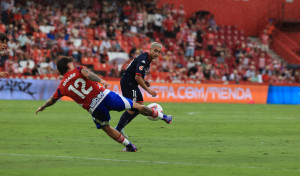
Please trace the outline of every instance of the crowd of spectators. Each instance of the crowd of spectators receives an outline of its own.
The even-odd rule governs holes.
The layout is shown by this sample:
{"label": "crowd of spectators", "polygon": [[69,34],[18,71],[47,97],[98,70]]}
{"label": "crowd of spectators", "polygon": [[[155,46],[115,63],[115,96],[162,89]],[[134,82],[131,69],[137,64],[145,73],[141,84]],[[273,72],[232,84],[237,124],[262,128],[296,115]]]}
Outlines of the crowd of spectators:
{"label": "crowd of spectators", "polygon": [[[242,81],[260,83],[296,83],[300,82],[299,70],[289,69],[283,61],[271,58],[268,52],[269,38],[267,29],[261,36],[263,44],[259,45],[253,42],[234,26],[227,25],[223,26],[216,23],[213,15],[208,12],[200,11],[187,16],[183,6],[175,8],[174,4],[164,4],[159,8],[156,0],[129,0],[125,1],[109,0],[98,1],[92,0],[58,3],[60,1],[42,1],[38,3],[31,1],[21,1],[17,3],[11,0],[1,0],[0,32],[8,33],[10,39],[7,52],[1,55],[0,70],[9,72],[10,75],[58,75],[55,63],[60,56],[73,56],[78,64],[82,64],[104,76],[115,77],[120,77],[127,66],[136,54],[147,50],[152,40],[162,43],[164,47],[162,56],[151,64],[149,79],[155,81],[184,82],[200,83],[208,81],[233,82],[238,83]],[[118,67],[115,62],[108,62],[108,52],[125,52],[129,54],[130,59]],[[87,62],[91,57],[93,62]]]}

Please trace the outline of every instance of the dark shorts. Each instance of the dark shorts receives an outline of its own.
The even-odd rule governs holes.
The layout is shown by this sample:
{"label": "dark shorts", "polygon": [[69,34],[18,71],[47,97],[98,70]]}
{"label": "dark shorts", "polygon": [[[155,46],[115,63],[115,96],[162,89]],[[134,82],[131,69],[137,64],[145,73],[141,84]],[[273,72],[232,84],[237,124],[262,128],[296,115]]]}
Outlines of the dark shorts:
{"label": "dark shorts", "polygon": [[100,129],[104,126],[107,125],[109,125],[109,122],[111,118],[109,112],[110,111],[119,111],[128,110],[132,108],[133,106],[133,104],[131,100],[120,95],[114,92],[106,90],[103,95],[104,95],[103,98],[99,97],[95,103],[96,104],[94,109],[92,113],[92,116],[97,128]]}
{"label": "dark shorts", "polygon": [[137,85],[134,84],[129,81],[129,80],[122,78],[120,82],[122,94],[123,96],[130,99],[134,102],[143,102],[143,97],[141,92]]}

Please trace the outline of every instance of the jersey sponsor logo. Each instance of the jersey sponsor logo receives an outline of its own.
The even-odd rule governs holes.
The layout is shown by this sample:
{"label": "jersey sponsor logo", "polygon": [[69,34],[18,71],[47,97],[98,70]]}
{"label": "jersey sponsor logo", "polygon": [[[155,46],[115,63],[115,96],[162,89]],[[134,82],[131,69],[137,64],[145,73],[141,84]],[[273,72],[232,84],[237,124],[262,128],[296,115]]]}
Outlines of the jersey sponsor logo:
{"label": "jersey sponsor logo", "polygon": [[145,64],[145,61],[144,60],[140,61]]}
{"label": "jersey sponsor logo", "polygon": [[102,92],[101,92],[96,96],[98,97],[93,98],[90,105],[90,108],[94,108],[97,103],[98,102],[104,97],[104,93]]}
{"label": "jersey sponsor logo", "polygon": [[71,74],[64,82],[63,85],[64,87],[67,83],[67,82],[71,81],[69,80],[76,76],[76,73]]}
{"label": "jersey sponsor logo", "polygon": [[140,66],[139,69],[140,70],[142,71],[144,67],[145,66]]}

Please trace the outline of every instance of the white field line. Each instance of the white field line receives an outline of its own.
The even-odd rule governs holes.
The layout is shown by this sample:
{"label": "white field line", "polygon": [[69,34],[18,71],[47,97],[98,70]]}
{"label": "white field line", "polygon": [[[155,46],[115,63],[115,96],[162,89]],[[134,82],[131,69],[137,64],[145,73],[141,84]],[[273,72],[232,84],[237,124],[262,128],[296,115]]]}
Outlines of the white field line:
{"label": "white field line", "polygon": [[[199,114],[207,114],[220,115],[220,113],[214,112],[188,112],[186,113],[190,115]],[[246,112],[233,112],[235,113],[231,112],[222,112],[222,114],[250,114]],[[264,112],[251,112],[251,114],[261,114]]]}
{"label": "white field line", "polygon": [[192,163],[172,162],[155,161],[141,160],[124,160],[116,159],[96,158],[86,157],[70,156],[66,156],[46,155],[38,155],[24,154],[4,153],[0,153],[0,155],[13,156],[31,157],[35,157],[54,158],[58,158],[73,159],[92,160],[104,161],[123,162],[131,162],[140,163],[157,164],[176,165],[200,166],[211,167],[226,167],[231,168],[229,167],[236,168],[256,169],[266,170],[270,170],[287,171],[295,171],[300,172],[300,169],[292,170],[294,169],[276,168],[267,168],[263,167],[247,166],[240,166],[220,165],[212,164],[196,163]]}
{"label": "white field line", "polygon": [[[252,118],[255,116],[252,114],[261,114],[264,112],[251,112],[250,116],[249,113],[243,112],[233,112],[235,113],[229,112],[222,112],[222,114],[231,114],[230,117],[239,117]],[[212,112],[188,112],[185,114],[189,115],[193,115],[197,114],[202,115],[200,114],[205,115],[219,115],[217,116],[221,115],[220,113]],[[278,116],[271,115],[273,116],[273,119],[284,120],[296,120],[292,118],[288,118],[280,116],[276,117]]]}

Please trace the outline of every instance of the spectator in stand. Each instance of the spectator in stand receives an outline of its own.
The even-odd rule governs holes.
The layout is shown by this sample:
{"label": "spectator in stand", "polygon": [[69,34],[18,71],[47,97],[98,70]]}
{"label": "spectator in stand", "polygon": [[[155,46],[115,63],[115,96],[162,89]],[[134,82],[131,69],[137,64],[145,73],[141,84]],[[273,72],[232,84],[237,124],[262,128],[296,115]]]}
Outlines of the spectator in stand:
{"label": "spectator in stand", "polygon": [[16,57],[12,57],[14,58],[9,58],[9,59],[5,61],[5,67],[4,65],[5,71],[6,72],[9,74],[18,74],[19,72],[18,67],[19,69],[18,58]]}
{"label": "spectator in stand", "polygon": [[115,38],[116,36],[115,30],[113,26],[111,25],[110,25],[107,32],[107,37],[111,39]]}
{"label": "spectator in stand", "polygon": [[203,66],[204,70],[203,68],[203,73],[205,80],[211,80],[211,69],[212,65],[210,64],[206,65],[204,68]]}
{"label": "spectator in stand", "polygon": [[163,23],[163,17],[161,13],[161,10],[160,9],[156,9],[155,12],[155,13],[153,17],[154,22],[154,26],[153,26],[155,31],[160,32],[161,32],[162,27]]}
{"label": "spectator in stand", "polygon": [[100,51],[100,53],[104,53],[105,48],[107,50],[109,50],[111,48],[111,44],[109,40],[107,39],[109,38],[104,38],[101,44],[99,49]]}
{"label": "spectator in stand", "polygon": [[17,40],[18,40],[21,47],[26,45],[26,43],[28,39],[26,35],[26,33],[24,29],[23,32],[22,30],[20,35],[19,35]]}
{"label": "spectator in stand", "polygon": [[213,29],[211,28],[209,28],[207,34],[206,33],[207,43],[207,51],[211,51],[210,52],[211,55],[214,48],[215,34],[214,36]]}
{"label": "spectator in stand", "polygon": [[130,28],[130,32],[131,36],[135,36],[139,33],[138,29],[139,29],[137,25],[136,21],[132,21]]}
{"label": "spectator in stand", "polygon": [[229,81],[233,81],[237,84],[239,84],[239,79],[240,81],[241,77],[238,73],[238,71],[239,70],[235,69],[233,71],[229,76]]}
{"label": "spectator in stand", "polygon": [[201,82],[205,80],[203,70],[203,66],[202,68],[201,64],[197,64],[196,66],[197,68],[197,72],[195,74],[195,78],[196,80],[194,81],[200,81]]}
{"label": "spectator in stand", "polygon": [[268,33],[267,35],[267,31],[266,28],[260,36],[261,42],[261,50],[267,52],[269,51],[269,45],[270,39]]}
{"label": "spectator in stand", "polygon": [[221,52],[224,52],[225,49],[223,47],[221,43],[221,42],[218,41],[216,44],[213,56],[218,57],[219,57]]}
{"label": "spectator in stand", "polygon": [[118,41],[119,40],[113,39],[111,41],[111,45],[112,47],[111,48],[112,52],[123,52],[123,51]]}
{"label": "spectator in stand", "polygon": [[274,39],[273,38],[273,35],[275,31],[276,28],[274,24],[274,20],[272,19],[270,19],[266,27],[267,33],[269,36],[270,40]]}
{"label": "spectator in stand", "polygon": [[185,56],[188,57],[194,57],[195,50],[196,40],[195,33],[191,31],[190,30],[186,39],[186,51]]}
{"label": "spectator in stand", "polygon": [[184,7],[185,6],[181,5],[180,4],[178,12],[179,16],[179,18],[183,18],[184,20],[186,13],[184,9]]}
{"label": "spectator in stand", "polygon": [[208,25],[211,29],[212,28],[213,31],[217,31],[218,29],[218,27],[215,20],[214,19],[214,15],[210,15],[210,17],[208,21]]}
{"label": "spectator in stand", "polygon": [[31,69],[31,73],[33,76],[37,76],[41,74],[39,72],[38,65],[37,64],[34,64],[34,66],[32,70]]}
{"label": "spectator in stand", "polygon": [[113,60],[111,65],[110,66],[111,70],[110,71],[110,76],[113,77],[118,77],[119,76],[118,73],[118,67],[116,61],[117,60]]}
{"label": "spectator in stand", "polygon": [[256,70],[254,75],[250,78],[251,82],[262,83],[263,83],[262,75],[261,74],[259,70]]}
{"label": "spectator in stand", "polygon": [[32,75],[32,70],[30,68],[30,64],[28,61],[26,65],[24,69],[23,67],[23,75]]}
{"label": "spectator in stand", "polygon": [[256,71],[255,66],[250,66],[249,69],[248,68],[246,72],[243,76],[243,80],[246,81],[251,81],[252,78],[256,76]]}
{"label": "spectator in stand", "polygon": [[164,27],[164,33],[165,37],[169,38],[173,38],[175,37],[174,34],[174,25],[175,23],[173,19],[172,18],[171,14],[168,14],[166,19],[163,21]]}
{"label": "spectator in stand", "polygon": [[300,82],[300,74],[298,70],[295,70],[294,74],[295,82],[298,83]]}
{"label": "spectator in stand", "polygon": [[123,8],[123,14],[125,19],[130,19],[133,9],[132,5],[131,7],[131,2],[130,1],[126,1],[126,4]]}
{"label": "spectator in stand", "polygon": [[196,64],[194,58],[195,57],[189,57],[189,61],[187,63],[186,68],[187,66],[187,71],[189,77],[191,74],[191,72],[195,73],[196,71]]}
{"label": "spectator in stand", "polygon": [[258,59],[258,68],[261,73],[267,64],[267,58],[265,57],[265,53],[261,53],[260,57]]}
{"label": "spectator in stand", "polygon": [[152,23],[148,23],[146,27],[144,33],[145,31],[145,35],[151,39],[154,39],[154,32],[152,24],[153,25]]}
{"label": "spectator in stand", "polygon": [[225,63],[225,56],[224,52],[220,52],[220,54],[217,58],[216,63],[220,65],[224,65]]}

